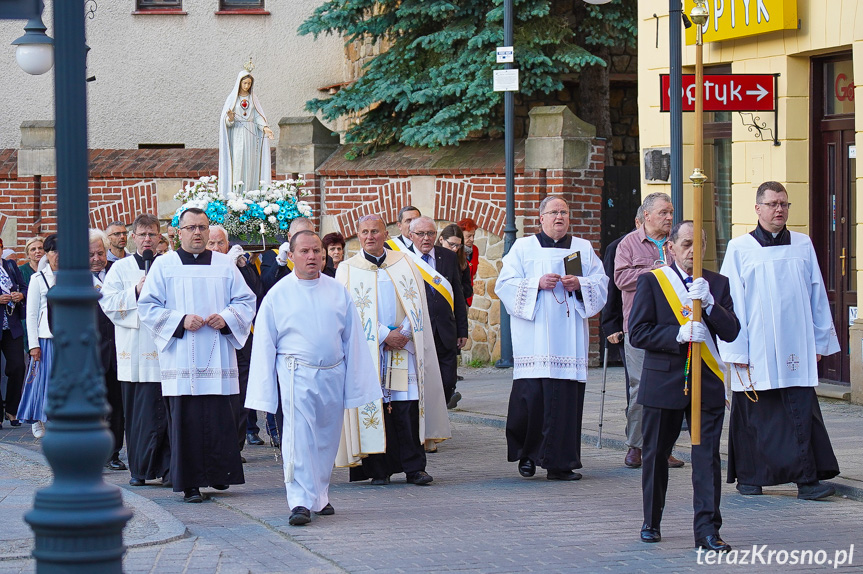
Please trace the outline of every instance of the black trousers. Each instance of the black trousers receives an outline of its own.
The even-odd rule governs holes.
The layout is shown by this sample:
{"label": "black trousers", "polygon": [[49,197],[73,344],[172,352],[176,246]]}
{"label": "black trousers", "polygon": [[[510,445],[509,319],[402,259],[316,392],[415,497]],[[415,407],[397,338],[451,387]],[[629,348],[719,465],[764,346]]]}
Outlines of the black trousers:
{"label": "black trousers", "polygon": [[161,382],[121,382],[126,426],[127,459],[132,478],[150,480],[168,475],[171,455],[168,428],[167,404],[161,393]]}
{"label": "black trousers", "polygon": [[419,417],[418,400],[412,401],[394,401],[384,404],[384,421],[386,437],[386,453],[370,455],[362,460],[362,466],[351,468],[351,481],[371,478],[384,478],[397,473],[403,472],[407,474],[424,470],[426,466],[426,456],[424,446],[420,441],[419,430]]}
{"label": "black trousers", "polygon": [[106,397],[111,410],[106,419],[113,437],[114,443],[111,458],[117,457],[123,445],[125,428],[125,420],[122,388],[121,384],[117,379],[116,361],[112,361],[110,368],[105,373]]}
{"label": "black trousers", "polygon": [[[659,529],[668,488],[668,458],[679,435],[684,415],[690,421],[691,414],[690,409],[666,409],[644,406],[642,423],[643,445],[642,479],[644,524]],[[719,448],[725,407],[702,408],[701,435],[701,444],[691,448],[694,519],[694,539],[698,539],[710,535],[718,534],[722,523],[720,511],[721,483],[721,473]]]}
{"label": "black trousers", "polygon": [[443,386],[445,402],[449,402],[456,389],[457,379],[457,361],[458,351],[457,347],[452,349],[446,349],[438,334],[436,332],[434,335],[436,350]]}
{"label": "black trousers", "polygon": [[174,492],[215,485],[236,485],[245,483],[240,453],[237,447],[232,405],[228,396],[218,395],[196,396],[166,396],[171,450],[170,472]]}
{"label": "black trousers", "polygon": [[21,398],[26,368],[24,354],[24,335],[13,338],[10,329],[2,330],[2,338],[0,338],[0,351],[3,355],[6,363],[5,372],[7,379],[6,395],[4,400],[5,406],[5,413],[9,413],[14,418],[18,410]]}
{"label": "black trousers", "polygon": [[244,449],[248,423],[248,418],[249,412],[244,406],[247,393],[253,335],[250,334],[244,347],[236,351],[236,355],[239,373],[239,387],[240,391],[238,395],[230,395],[236,423],[239,448],[240,452]]}
{"label": "black trousers", "polygon": [[549,470],[562,471],[582,468],[581,456],[581,437],[585,382],[543,378],[539,379],[514,379],[509,401],[506,425],[506,433],[509,461],[531,460],[541,467]]}

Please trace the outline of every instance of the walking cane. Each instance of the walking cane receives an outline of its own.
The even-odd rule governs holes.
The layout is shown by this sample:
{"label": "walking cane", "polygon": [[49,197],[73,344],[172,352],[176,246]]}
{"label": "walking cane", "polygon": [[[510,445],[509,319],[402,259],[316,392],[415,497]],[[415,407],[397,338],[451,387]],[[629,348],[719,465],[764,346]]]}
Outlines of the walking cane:
{"label": "walking cane", "polygon": [[602,386],[601,393],[600,414],[596,447],[600,449],[602,448],[601,444],[604,408],[604,403],[606,388],[607,375],[608,353],[609,352],[607,338],[604,344],[605,349],[603,363],[603,367]]}

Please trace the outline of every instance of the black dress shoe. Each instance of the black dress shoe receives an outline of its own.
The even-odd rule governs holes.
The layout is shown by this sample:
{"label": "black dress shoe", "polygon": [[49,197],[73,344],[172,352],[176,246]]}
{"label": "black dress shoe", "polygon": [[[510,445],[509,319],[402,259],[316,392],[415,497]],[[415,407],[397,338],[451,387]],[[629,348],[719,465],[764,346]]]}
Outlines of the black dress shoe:
{"label": "black dress shoe", "polygon": [[146,485],[145,484],[145,480],[140,478],[136,478],[132,477],[134,478],[130,478],[129,483],[130,486],[138,487]]}
{"label": "black dress shoe", "polygon": [[127,466],[118,458],[120,457],[115,457],[106,463],[106,468],[117,471],[121,471],[128,470]]}
{"label": "black dress shoe", "polygon": [[301,506],[297,506],[292,509],[290,518],[289,519],[289,524],[293,526],[301,526],[307,524],[311,521],[311,514],[308,508]]}
{"label": "black dress shoe", "polygon": [[457,407],[458,402],[460,401],[462,397],[461,393],[456,391],[451,397],[447,405],[447,410],[451,410]]}
{"label": "black dress shoe", "polygon": [[389,485],[390,483],[390,478],[388,477],[377,477],[379,478],[374,478],[372,479],[370,484],[378,486],[383,485]]}
{"label": "black dress shoe", "polygon": [[271,436],[270,439],[270,445],[274,448],[280,448],[281,446],[281,441],[279,437],[275,436]]}
{"label": "black dress shoe", "polygon": [[204,497],[203,496],[198,488],[193,488],[184,490],[184,497],[183,499],[185,503],[200,503],[204,501]]}
{"label": "black dress shoe", "polygon": [[221,491],[226,490],[230,487],[228,485],[218,484],[213,484],[215,485],[209,485],[214,489],[219,490]]}
{"label": "black dress shoe", "polygon": [[736,488],[741,495],[749,496],[762,495],[763,491],[761,486],[753,485],[749,485],[738,483],[736,486]]}
{"label": "black dress shoe", "polygon": [[569,469],[559,470],[553,470],[549,469],[547,473],[547,480],[570,481],[576,481],[582,479],[582,474]]}
{"label": "black dress shoe", "polygon": [[427,485],[433,481],[433,477],[424,471],[418,471],[406,475],[407,477],[407,483],[411,484],[420,485]]}
{"label": "black dress shoe", "polygon": [[520,475],[527,478],[535,475],[536,467],[535,463],[529,459],[522,459],[519,461],[518,470]]}
{"label": "black dress shoe", "polygon": [[731,546],[726,543],[717,535],[709,535],[696,540],[696,548],[701,548],[718,552],[728,552],[732,550]]}
{"label": "black dress shoe", "polygon": [[334,508],[329,502],[326,506],[319,511],[316,511],[315,514],[323,516],[328,516],[336,514]]}
{"label": "black dress shoe", "polygon": [[259,446],[265,444],[264,442],[257,433],[247,433],[246,440],[249,445],[254,445]]}
{"label": "black dress shoe", "polygon": [[241,455],[240,459],[242,464],[246,464],[247,462],[247,461],[244,456]]}
{"label": "black dress shoe", "polygon": [[835,494],[835,488],[829,485],[820,483],[819,481],[807,484],[798,484],[798,493],[797,498],[804,500],[821,500],[829,497]]}
{"label": "black dress shoe", "polygon": [[22,423],[17,419],[14,419],[10,420],[10,425],[13,427],[18,427],[22,426]]}
{"label": "black dress shoe", "polygon": [[661,536],[659,528],[655,528],[648,525],[644,524],[641,529],[640,534],[640,538],[642,542],[649,543],[656,543],[661,541]]}

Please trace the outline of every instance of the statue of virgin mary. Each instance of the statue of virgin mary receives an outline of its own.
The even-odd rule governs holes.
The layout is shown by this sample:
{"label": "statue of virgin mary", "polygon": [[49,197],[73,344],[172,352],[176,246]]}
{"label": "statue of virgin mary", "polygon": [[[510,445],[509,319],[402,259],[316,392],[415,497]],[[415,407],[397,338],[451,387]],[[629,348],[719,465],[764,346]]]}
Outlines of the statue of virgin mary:
{"label": "statue of virgin mary", "polygon": [[251,60],[238,75],[234,88],[227,98],[220,117],[219,156],[219,190],[222,196],[226,198],[229,191],[243,191],[260,188],[262,182],[267,183],[271,181],[271,165],[270,142],[274,137],[254,91]]}

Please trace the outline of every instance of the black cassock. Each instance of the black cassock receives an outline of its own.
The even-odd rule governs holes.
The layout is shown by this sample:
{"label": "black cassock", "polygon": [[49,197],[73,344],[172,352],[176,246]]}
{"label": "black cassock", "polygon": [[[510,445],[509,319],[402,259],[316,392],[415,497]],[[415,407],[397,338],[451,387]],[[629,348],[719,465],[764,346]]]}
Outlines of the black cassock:
{"label": "black cassock", "polygon": [[[803,484],[833,478],[839,474],[839,467],[822,416],[815,389],[811,387],[789,387],[757,392],[758,402],[754,403],[742,392],[733,392],[729,431],[728,482],[759,486],[767,486],[792,482]],[[759,225],[750,234],[765,248],[790,244],[790,234],[785,227],[775,238]]]}
{"label": "black cassock", "polygon": [[790,387],[758,392],[758,402],[754,403],[741,392],[733,392],[729,432],[728,481],[747,485],[768,486],[792,482],[803,484],[833,478],[839,474],[839,467],[822,416],[814,387]]}
{"label": "black cassock", "polygon": [[[245,483],[237,436],[234,408],[231,395],[206,395],[190,396],[166,396],[171,452],[170,473],[174,492],[216,485],[234,485]],[[183,265],[210,265],[213,253],[206,250],[196,258],[181,249],[177,251]],[[173,335],[181,339],[185,332],[182,321]]]}
{"label": "black cassock", "polygon": [[168,475],[171,455],[168,433],[168,424],[166,402],[162,395],[160,382],[130,382],[122,381],[123,408],[125,413],[125,423],[128,463],[132,478],[151,480]]}
{"label": "black cassock", "polygon": [[[509,400],[506,429],[509,462],[531,459],[537,466],[548,470],[563,471],[582,468],[581,457],[581,437],[585,382],[548,378],[528,378],[514,380]],[[572,236],[566,234],[557,242],[541,231],[537,236],[542,248],[569,248]],[[577,290],[573,296],[581,298],[581,292]]]}

